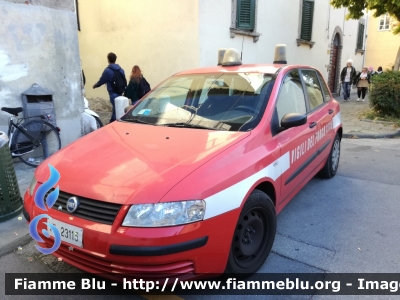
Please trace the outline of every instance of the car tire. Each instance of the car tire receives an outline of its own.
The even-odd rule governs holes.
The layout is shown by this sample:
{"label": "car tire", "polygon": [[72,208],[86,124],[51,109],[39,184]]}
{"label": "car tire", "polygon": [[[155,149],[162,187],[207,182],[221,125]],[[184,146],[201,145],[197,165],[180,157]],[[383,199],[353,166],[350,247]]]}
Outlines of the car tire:
{"label": "car tire", "polygon": [[339,134],[336,134],[330,153],[325,164],[323,168],[319,173],[320,177],[328,179],[333,177],[336,173],[339,165],[340,155],[340,138]]}
{"label": "car tire", "polygon": [[233,237],[225,273],[231,275],[243,277],[247,277],[254,273],[263,265],[269,254],[275,238],[276,230],[276,213],[274,205],[270,197],[265,193],[259,190],[254,190],[248,198],[243,208],[238,220]]}

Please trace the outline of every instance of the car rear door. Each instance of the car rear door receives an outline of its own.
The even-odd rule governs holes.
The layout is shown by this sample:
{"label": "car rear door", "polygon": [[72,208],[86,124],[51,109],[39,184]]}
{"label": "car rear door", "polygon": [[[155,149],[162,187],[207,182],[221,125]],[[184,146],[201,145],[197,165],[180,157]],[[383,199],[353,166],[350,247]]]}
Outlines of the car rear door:
{"label": "car rear door", "polygon": [[330,151],[334,137],[333,122],[333,110],[332,105],[329,105],[330,101],[330,96],[326,95],[323,88],[322,83],[325,84],[321,79],[317,71],[313,69],[302,69],[300,72],[304,83],[304,87],[309,114],[315,122],[316,132],[314,138],[314,143],[315,145],[312,152],[310,166],[310,172],[312,172],[323,163],[325,163],[327,157]]}
{"label": "car rear door", "polygon": [[313,139],[317,128],[313,124],[318,121],[313,116],[309,116],[306,124],[284,130],[280,127],[281,121],[284,115],[291,113],[307,114],[306,100],[302,81],[300,77],[300,73],[298,69],[291,69],[285,76],[282,82],[276,102],[274,116],[271,122],[272,135],[280,147],[282,156],[289,166],[287,170],[282,174],[281,183],[281,196],[277,205],[278,212],[295,194],[296,189],[300,187],[309,174],[309,161],[313,146]]}

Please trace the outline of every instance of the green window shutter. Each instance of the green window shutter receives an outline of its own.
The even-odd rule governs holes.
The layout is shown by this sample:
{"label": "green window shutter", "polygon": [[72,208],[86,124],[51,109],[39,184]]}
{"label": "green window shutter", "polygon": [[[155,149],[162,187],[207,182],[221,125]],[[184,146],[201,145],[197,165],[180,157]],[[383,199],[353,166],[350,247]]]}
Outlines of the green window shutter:
{"label": "green window shutter", "polygon": [[237,0],[237,18],[236,27],[239,29],[252,31],[255,27],[255,1],[257,0]]}
{"label": "green window shutter", "polygon": [[363,43],[364,31],[364,27],[365,25],[361,23],[359,23],[359,29],[357,43],[357,49],[358,49],[362,50],[363,48]]}
{"label": "green window shutter", "polygon": [[312,35],[313,18],[314,8],[314,1],[307,0],[303,0],[302,20],[301,25],[301,32],[300,39],[308,41],[311,41]]}

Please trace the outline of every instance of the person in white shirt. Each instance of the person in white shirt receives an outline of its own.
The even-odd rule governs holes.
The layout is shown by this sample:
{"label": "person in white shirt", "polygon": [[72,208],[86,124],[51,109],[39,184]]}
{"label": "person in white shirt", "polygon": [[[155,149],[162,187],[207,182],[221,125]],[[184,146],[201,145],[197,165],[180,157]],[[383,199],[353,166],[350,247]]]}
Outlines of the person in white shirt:
{"label": "person in white shirt", "polygon": [[354,81],[356,75],[356,71],[354,67],[352,66],[353,62],[350,58],[347,62],[347,66],[342,69],[340,76],[341,80],[340,84],[342,84],[344,101],[345,102],[350,100],[350,94],[351,86]]}

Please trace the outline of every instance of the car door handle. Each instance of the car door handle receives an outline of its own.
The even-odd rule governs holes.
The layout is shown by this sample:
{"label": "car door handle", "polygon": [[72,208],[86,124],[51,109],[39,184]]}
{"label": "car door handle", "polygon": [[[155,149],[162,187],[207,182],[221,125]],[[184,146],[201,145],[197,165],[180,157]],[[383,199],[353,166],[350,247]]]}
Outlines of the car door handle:
{"label": "car door handle", "polygon": [[329,114],[331,114],[335,111],[333,109],[329,109]]}
{"label": "car door handle", "polygon": [[315,128],[313,127],[317,126],[317,122],[313,122],[309,124],[309,128]]}

